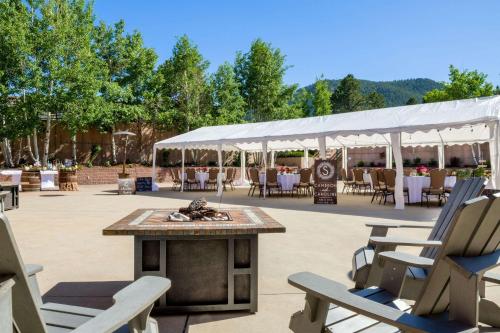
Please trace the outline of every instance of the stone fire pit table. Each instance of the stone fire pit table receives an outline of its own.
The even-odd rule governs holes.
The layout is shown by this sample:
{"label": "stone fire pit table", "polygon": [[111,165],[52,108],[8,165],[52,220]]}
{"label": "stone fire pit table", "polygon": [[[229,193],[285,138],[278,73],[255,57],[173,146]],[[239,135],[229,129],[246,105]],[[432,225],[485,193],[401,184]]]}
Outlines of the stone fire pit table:
{"label": "stone fire pit table", "polygon": [[178,209],[139,209],[103,230],[104,235],[134,236],[134,279],[147,275],[167,277],[172,281],[172,288],[158,300],[156,306],[157,310],[172,312],[221,311],[236,310],[248,310],[253,313],[257,311],[258,285],[258,233],[284,233],[286,228],[258,208],[248,207],[249,208],[220,209],[231,214],[233,221],[207,221],[175,222],[167,221],[167,216]]}

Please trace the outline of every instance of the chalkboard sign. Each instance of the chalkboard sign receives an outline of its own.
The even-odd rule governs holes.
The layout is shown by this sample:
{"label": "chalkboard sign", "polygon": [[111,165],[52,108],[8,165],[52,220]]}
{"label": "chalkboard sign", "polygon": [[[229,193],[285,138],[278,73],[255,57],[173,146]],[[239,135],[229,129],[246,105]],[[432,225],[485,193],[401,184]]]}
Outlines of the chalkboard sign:
{"label": "chalkboard sign", "polygon": [[143,192],[152,191],[152,177],[137,177],[135,185],[137,193],[138,192]]}
{"label": "chalkboard sign", "polygon": [[337,204],[337,176],[335,166],[336,165],[335,160],[317,159],[314,164],[314,204]]}

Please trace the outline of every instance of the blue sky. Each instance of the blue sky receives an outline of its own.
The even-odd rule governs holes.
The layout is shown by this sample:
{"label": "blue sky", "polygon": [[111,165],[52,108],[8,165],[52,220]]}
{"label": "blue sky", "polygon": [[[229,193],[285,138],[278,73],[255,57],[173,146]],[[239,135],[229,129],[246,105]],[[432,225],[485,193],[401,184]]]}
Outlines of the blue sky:
{"label": "blue sky", "polygon": [[261,38],[279,48],[287,55],[287,64],[292,66],[285,77],[286,83],[297,83],[301,86],[311,83],[322,74],[328,78],[341,78],[350,72],[359,78],[374,80],[389,80],[422,77],[443,81],[447,79],[448,66],[452,64],[462,69],[476,69],[488,74],[488,79],[496,85],[500,84],[500,1],[490,0],[475,1],[455,0],[399,0],[345,1],[337,0],[272,0],[222,1],[99,0],[95,0],[96,19],[111,23],[124,18],[127,30],[137,30],[142,33],[146,45],[155,49],[162,62],[171,55],[171,50],[178,36],[186,34],[197,44],[204,57],[211,62],[210,72],[225,61],[233,62],[237,50],[247,51],[252,40]]}

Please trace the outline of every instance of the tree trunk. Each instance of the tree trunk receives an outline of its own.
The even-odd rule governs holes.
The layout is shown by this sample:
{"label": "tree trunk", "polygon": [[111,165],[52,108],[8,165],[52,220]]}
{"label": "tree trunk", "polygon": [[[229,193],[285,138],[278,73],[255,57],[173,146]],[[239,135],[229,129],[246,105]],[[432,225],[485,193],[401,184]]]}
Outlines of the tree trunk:
{"label": "tree trunk", "polygon": [[26,137],[26,150],[28,151],[28,155],[29,157],[32,161],[34,164],[36,161],[36,160],[32,150],[31,143],[31,137],[32,136],[28,135]]}
{"label": "tree trunk", "polygon": [[16,153],[15,162],[16,160],[15,165],[20,165],[20,161],[22,156],[23,156],[23,139],[21,138],[19,138],[19,143],[18,141],[19,146],[18,147],[18,151]]}
{"label": "tree trunk", "polygon": [[76,134],[74,134],[71,136],[72,152],[72,160],[74,165],[78,164],[77,163],[77,145]]}
{"label": "tree trunk", "polygon": [[[48,165],[49,151],[50,145],[51,123],[51,115],[52,117],[51,111],[47,111],[46,114],[47,120],[46,118],[45,137],[44,135],[43,149],[42,166],[46,167]],[[50,84],[49,93],[49,97],[51,97],[53,88],[53,81],[51,81]]]}
{"label": "tree trunk", "polygon": [[3,152],[5,165],[8,167],[14,167],[12,159],[11,149],[10,145],[10,141],[6,138],[4,138],[2,142],[2,150]]}
{"label": "tree trunk", "polygon": [[113,125],[111,136],[111,142],[112,164],[115,165],[117,164],[116,148],[116,144],[114,135],[113,134],[115,131],[115,126]]}
{"label": "tree trunk", "polygon": [[34,128],[33,133],[33,152],[35,160],[39,163],[40,162],[40,158],[38,144],[38,135],[37,130],[38,129]]}

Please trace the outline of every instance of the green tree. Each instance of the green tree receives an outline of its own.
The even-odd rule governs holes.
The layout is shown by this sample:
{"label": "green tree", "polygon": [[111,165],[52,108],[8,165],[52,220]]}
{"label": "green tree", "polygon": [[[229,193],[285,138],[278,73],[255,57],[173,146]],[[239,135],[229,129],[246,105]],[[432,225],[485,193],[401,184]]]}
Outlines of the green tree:
{"label": "green tree", "polygon": [[83,0],[49,0],[41,2],[30,2],[30,9],[33,14],[34,44],[33,53],[29,56],[33,63],[30,87],[30,97],[39,110],[45,122],[45,133],[43,143],[42,165],[47,165],[50,151],[50,138],[53,119],[62,120],[74,137],[77,131],[87,126],[88,114],[93,108],[100,85],[99,76],[100,67],[91,46],[91,37],[93,29],[93,22],[92,5]]}
{"label": "green tree", "polygon": [[327,115],[332,113],[332,105],[331,100],[332,92],[330,91],[328,82],[323,78],[316,80],[314,86],[313,103],[315,115],[318,116]]}
{"label": "green tree", "polygon": [[29,14],[26,7],[22,1],[8,0],[2,0],[0,3],[0,125],[0,132],[1,146],[5,163],[9,167],[14,166],[11,143],[15,140],[29,134],[36,124],[36,118],[29,111],[26,101],[26,76],[28,72],[28,56],[31,47],[30,38],[30,33]]}
{"label": "green tree", "polygon": [[221,65],[211,79],[212,100],[213,106],[213,123],[217,125],[240,123],[244,121],[245,111],[245,102],[240,93],[240,87],[238,82],[236,79],[233,67],[228,63],[226,62]]}
{"label": "green tree", "polygon": [[287,86],[283,82],[283,78],[288,68],[285,64],[285,57],[278,48],[273,48],[271,44],[265,42],[260,39],[256,39],[251,45],[250,50],[246,53],[238,52],[236,57],[235,66],[236,76],[241,86],[241,93],[247,105],[246,118],[251,121],[263,121],[277,119],[294,118],[301,115],[299,110],[289,103],[290,102],[297,87],[296,85]]}
{"label": "green tree", "polygon": [[205,125],[209,122],[211,110],[209,86],[206,73],[209,63],[203,57],[196,46],[185,35],[179,38],[173,49],[172,57],[166,60],[158,69],[159,73],[163,76],[162,80],[163,84],[161,90],[164,110],[168,110],[164,119],[167,120],[172,127],[182,132],[191,130]]}
{"label": "green tree", "polygon": [[340,113],[356,111],[362,110],[365,104],[365,99],[360,90],[360,82],[351,74],[349,74],[341,80],[338,86],[333,93],[331,97],[331,101],[333,109],[333,113]]}
{"label": "green tree", "polygon": [[365,98],[365,108],[363,108],[367,110],[371,109],[375,109],[384,108],[385,106],[385,100],[384,96],[374,91],[374,92],[369,93]]}
{"label": "green tree", "polygon": [[435,89],[425,94],[422,100],[426,103],[431,102],[447,101],[452,100],[472,98],[477,97],[490,96],[494,94],[494,88],[492,84],[486,81],[487,75],[476,70],[472,71],[465,70],[461,71],[452,65],[450,65],[449,70],[450,70],[449,77],[450,82],[444,84],[443,89]]}
{"label": "green tree", "polygon": [[308,89],[302,88],[297,91],[294,95],[291,104],[292,108],[294,108],[296,114],[299,114],[299,117],[308,117],[314,115],[314,108],[312,103],[313,95]]}
{"label": "green tree", "polygon": [[[125,33],[125,24],[122,20],[110,27],[101,22],[95,29],[94,37],[95,43],[95,52],[105,68],[100,94],[101,98],[100,109],[94,120],[101,130],[111,133],[115,131],[118,124],[129,124],[134,123],[137,127],[137,146],[141,162],[145,162],[142,140],[142,126],[152,119],[150,109],[146,107],[146,101],[154,74],[154,67],[157,60],[157,56],[153,49],[145,47],[142,37],[137,31],[130,34]],[[113,164],[117,162],[115,137],[111,135],[111,140]]]}
{"label": "green tree", "polygon": [[411,97],[407,100],[406,105],[412,105],[419,104],[416,98],[415,97]]}

